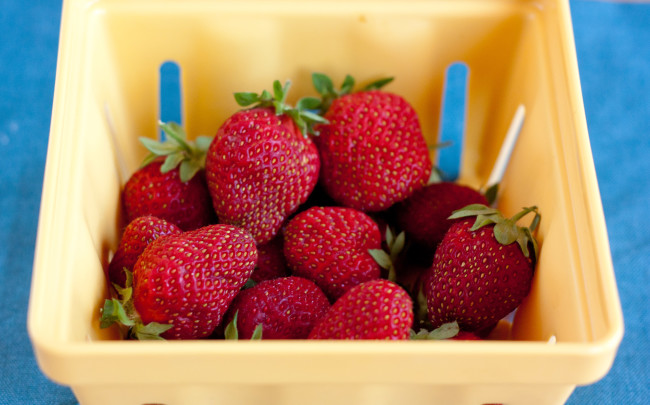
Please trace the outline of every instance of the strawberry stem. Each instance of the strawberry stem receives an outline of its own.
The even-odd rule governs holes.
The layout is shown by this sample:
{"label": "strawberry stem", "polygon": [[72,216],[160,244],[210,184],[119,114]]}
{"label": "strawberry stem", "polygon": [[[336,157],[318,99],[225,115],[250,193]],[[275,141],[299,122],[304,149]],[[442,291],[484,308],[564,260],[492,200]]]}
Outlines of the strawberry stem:
{"label": "strawberry stem", "polygon": [[[224,332],[224,336],[226,340],[239,340],[238,323],[238,311],[236,311],[234,315],[232,320],[226,326]],[[250,340],[262,340],[263,326],[260,322],[255,328],[251,336]]]}
{"label": "strawberry stem", "polygon": [[313,128],[315,124],[329,122],[318,113],[319,100],[314,98],[304,98],[299,100],[294,108],[285,102],[291,85],[290,81],[285,82],[284,87],[277,79],[273,83],[273,95],[265,89],[259,94],[248,92],[234,93],[235,100],[241,107],[256,108],[266,108],[270,107],[274,109],[276,115],[287,115],[292,119],[301,131],[304,136],[315,133]]}
{"label": "strawberry stem", "polygon": [[123,288],[116,284],[113,285],[120,299],[113,298],[105,300],[103,308],[101,309],[100,328],[107,328],[117,323],[122,329],[127,328],[123,335],[126,338],[141,340],[164,340],[160,335],[173,327],[173,324],[162,324],[155,322],[151,322],[147,324],[143,323],[133,304],[132,292],[133,278],[132,272],[125,268],[126,278],[126,286]]}
{"label": "strawberry stem", "polygon": [[459,324],[455,321],[446,323],[435,329],[431,331],[422,328],[416,333],[412,328],[410,331],[410,340],[444,340],[452,338],[458,335],[460,331]]}
{"label": "strawberry stem", "polygon": [[413,297],[414,307],[414,326],[417,325],[421,327],[419,328],[425,327],[426,328],[431,326],[428,319],[428,306],[427,299],[425,295],[421,284],[419,284],[417,290]]}
{"label": "strawberry stem", "polygon": [[368,252],[379,266],[384,269],[388,270],[388,274],[387,279],[394,282],[396,281],[396,274],[394,266],[392,261],[388,253],[381,249],[369,249]]}
{"label": "strawberry stem", "polygon": [[263,326],[262,324],[258,324],[255,328],[252,335],[250,340],[262,340]]}
{"label": "strawberry stem", "polygon": [[119,323],[125,326],[131,326],[135,325],[135,321],[128,316],[121,302],[114,298],[110,299],[106,299],[104,305],[102,309],[102,315],[100,321],[100,328],[106,328],[110,327],[114,323]]}
{"label": "strawberry stem", "polygon": [[512,221],[516,222],[520,219],[526,215],[531,212],[535,212],[536,213],[536,217],[539,216],[536,205],[532,207],[526,207],[512,217],[511,218]]}
{"label": "strawberry stem", "polygon": [[405,245],[405,231],[400,232],[395,238],[394,233],[390,227],[386,227],[386,231],[385,236],[388,252],[381,249],[368,249],[369,253],[377,263],[381,267],[388,271],[388,280],[396,282],[397,277],[394,263],[396,262]]}
{"label": "strawberry stem", "polygon": [[[511,218],[505,218],[496,208],[492,208],[481,204],[472,204],[455,211],[448,218],[453,219],[476,216],[476,220],[470,230],[475,231],[487,225],[494,225],[494,235],[498,242],[503,245],[507,245],[517,241],[525,257],[529,257],[530,253],[527,245],[531,243],[534,249],[535,258],[538,257],[539,249],[538,244],[532,233],[537,227],[541,219],[541,215],[536,206],[529,207],[525,207]],[[519,227],[516,222],[532,211],[535,215],[529,227]]]}
{"label": "strawberry stem", "polygon": [[387,78],[383,78],[370,83],[363,88],[364,91],[378,90],[382,88],[386,85],[394,80],[393,76]]}
{"label": "strawberry stem", "polygon": [[[345,76],[345,77],[339,90],[335,89],[333,82],[330,77],[325,74],[317,72],[313,72],[312,75],[312,83],[315,89],[321,96],[319,111],[321,115],[325,114],[329,109],[334,100],[344,95],[352,93],[355,85],[355,79],[349,74]],[[391,76],[388,78],[384,78],[374,81],[362,88],[362,91],[379,90],[387,84],[394,80]]]}
{"label": "strawberry stem", "polygon": [[486,189],[483,193],[490,206],[494,205],[497,199],[499,188],[499,183],[496,183]]}
{"label": "strawberry stem", "polygon": [[355,84],[355,81],[353,77],[349,75],[346,76],[339,90],[336,90],[330,77],[322,73],[314,72],[312,75],[312,83],[316,91],[320,94],[321,98],[319,107],[322,114],[328,111],[333,101],[343,95],[351,93]]}
{"label": "strawberry stem", "polygon": [[188,182],[197,172],[205,167],[206,154],[213,137],[203,136],[198,137],[193,141],[187,140],[187,135],[183,128],[178,124],[174,122],[163,123],[162,121],[158,124],[167,136],[166,141],[158,141],[144,137],[139,138],[141,143],[151,152],[146,156],[141,165],[142,168],[160,157],[165,157],[165,161],[161,167],[161,173],[166,173],[180,166],[179,171],[180,178],[182,182]]}
{"label": "strawberry stem", "polygon": [[239,339],[239,335],[237,325],[238,311],[236,311],[234,315],[232,320],[226,326],[224,330],[224,336],[226,340],[237,340]]}

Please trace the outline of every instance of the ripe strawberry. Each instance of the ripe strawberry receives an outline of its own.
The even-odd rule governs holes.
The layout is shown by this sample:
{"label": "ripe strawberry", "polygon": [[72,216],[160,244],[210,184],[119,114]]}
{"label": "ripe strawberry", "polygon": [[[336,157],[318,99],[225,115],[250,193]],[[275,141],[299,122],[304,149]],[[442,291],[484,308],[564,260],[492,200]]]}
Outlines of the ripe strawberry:
{"label": "ripe strawberry", "polygon": [[429,178],[432,164],[416,111],[402,96],[376,89],[387,81],[371,86],[359,92],[346,93],[353,86],[344,83],[344,89],[332,97],[333,87],[329,79],[325,80],[323,75],[314,74],[314,85],[327,101],[333,98],[323,117],[330,122],[314,126],[318,135],[315,139],[320,153],[321,163],[321,181],[332,198],[342,205],[368,212],[375,212],[385,210],[397,202],[405,199],[418,189],[424,186]]}
{"label": "ripe strawberry", "polygon": [[287,263],[293,274],[314,281],[326,294],[332,302],[337,299],[353,286],[380,277],[381,269],[370,254],[369,249],[381,249],[381,236],[377,226],[370,217],[360,211],[343,207],[313,207],[291,218],[284,231],[284,251]]}
{"label": "ripe strawberry", "polygon": [[[209,336],[221,320],[229,305],[251,275],[257,260],[257,252],[253,238],[243,229],[228,225],[218,224],[160,238],[149,244],[136,263],[133,274],[133,287],[120,291],[125,301],[106,300],[101,326],[106,326],[117,320],[132,328],[130,333],[139,338],[154,338],[156,333],[161,333],[161,337],[171,339],[194,339]],[[153,333],[147,326],[154,324]]]}
{"label": "ripe strawberry", "polygon": [[131,272],[139,256],[149,244],[158,238],[166,235],[182,233],[181,229],[175,225],[163,219],[152,216],[143,216],[135,219],[126,226],[117,249],[108,267],[107,275],[110,283],[114,283],[122,287],[126,287],[126,276],[125,269]]}
{"label": "ripe strawberry", "polygon": [[[534,270],[535,261],[538,256],[537,242],[531,233],[539,223],[540,216],[536,207],[526,208],[511,218],[507,219],[495,209],[482,205],[474,204],[457,211],[450,218],[458,219],[450,228],[437,249],[432,267],[423,275],[423,291],[426,298],[429,321],[434,328],[444,323],[457,321],[462,330],[480,332],[493,327],[497,322],[515,309],[530,291]],[[529,212],[534,212],[535,216],[529,228],[521,227],[515,223]],[[533,245],[534,255],[529,253],[529,245]]]}
{"label": "ripe strawberry", "polygon": [[430,184],[414,193],[408,198],[395,206],[395,215],[398,226],[405,232],[411,241],[421,244],[432,252],[440,242],[451,225],[453,220],[448,219],[452,212],[471,204],[478,204],[489,205],[486,197],[477,190],[470,187],[451,182],[440,182]]}
{"label": "ripe strawberry", "polygon": [[288,276],[289,271],[287,267],[283,249],[284,244],[282,235],[278,235],[269,242],[257,246],[258,252],[258,259],[256,268],[251,276],[251,280],[257,283],[267,280]]}
{"label": "ripe strawberry", "polygon": [[122,198],[128,222],[140,216],[152,215],[175,224],[183,230],[192,230],[216,222],[215,216],[202,167],[209,138],[199,137],[196,142],[187,142],[185,132],[175,123],[161,124],[168,138],[163,144],[144,137],[140,140],[152,152],[145,160],[142,167],[133,173],[125,185]]}
{"label": "ripe strawberry", "polygon": [[285,219],[307,200],[317,181],[320,164],[316,147],[306,133],[309,127],[307,121],[320,118],[303,110],[300,103],[297,108],[290,108],[284,103],[289,83],[283,89],[277,80],[274,84],[274,97],[265,91],[260,95],[249,93],[238,93],[235,98],[243,106],[255,104],[252,108],[241,110],[228,118],[219,129],[208,151],[206,163],[207,179],[214,206],[220,221],[245,228],[252,234],[258,244],[268,242],[277,234]]}
{"label": "ripe strawberry", "polygon": [[308,339],[383,339],[398,340],[409,339],[413,318],[413,304],[407,292],[393,282],[383,279],[378,279],[362,283],[353,287],[335,302],[319,323],[314,328],[310,334]]}
{"label": "ripe strawberry", "polygon": [[320,320],[330,307],[328,299],[319,287],[311,281],[300,277],[290,276],[263,281],[253,287],[241,291],[232,302],[224,319],[226,323],[230,323],[237,313],[236,325],[239,339],[251,339],[257,326],[262,325],[262,339],[306,339],[316,322]]}

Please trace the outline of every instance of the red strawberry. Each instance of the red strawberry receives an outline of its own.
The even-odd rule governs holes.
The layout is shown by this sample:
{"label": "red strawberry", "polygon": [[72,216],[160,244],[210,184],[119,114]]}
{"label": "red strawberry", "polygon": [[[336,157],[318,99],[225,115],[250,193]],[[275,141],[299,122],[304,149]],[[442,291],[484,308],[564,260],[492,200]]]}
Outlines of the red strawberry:
{"label": "red strawberry", "polygon": [[352,288],[338,299],[309,335],[309,339],[385,339],[398,340],[409,339],[413,320],[413,304],[407,292],[393,282],[383,279],[378,279],[359,284]]}
{"label": "red strawberry", "polygon": [[283,249],[284,244],[282,235],[278,235],[269,242],[257,246],[258,252],[258,260],[257,265],[251,277],[254,282],[259,283],[265,280],[269,280],[281,277],[288,276],[289,272],[287,267]]}
{"label": "red strawberry", "polygon": [[185,230],[192,230],[216,222],[214,211],[202,167],[209,138],[201,137],[194,143],[186,140],[184,131],[175,123],[160,124],[169,137],[167,141],[161,143],[145,138],[140,138],[144,145],[153,152],[143,162],[144,166],[137,170],[128,180],[123,191],[123,199],[127,220],[130,221],[140,216],[151,215],[167,220]]}
{"label": "red strawberry", "polygon": [[[363,91],[344,94],[333,100],[323,117],[330,122],[314,126],[318,135],[316,139],[321,159],[321,180],[329,195],[340,204],[363,211],[375,212],[387,209],[395,203],[405,199],[427,183],[432,166],[427,145],[423,136],[416,111],[405,99],[398,95],[378,90],[376,85]],[[331,80],[322,85],[322,75],[313,75],[315,87],[326,98],[332,91]],[[344,93],[352,87],[344,84]]]}
{"label": "red strawberry", "polygon": [[[529,293],[534,272],[534,262],[538,256],[537,243],[532,233],[539,221],[540,217],[536,207],[527,208],[507,220],[495,209],[479,204],[469,206],[454,213],[451,218],[460,218],[450,228],[437,249],[432,267],[423,275],[423,291],[427,301],[428,319],[434,328],[444,323],[457,321],[462,330],[480,332],[491,328],[502,318],[514,310]],[[515,223],[528,212],[534,212],[535,216],[529,228],[520,227]],[[529,253],[529,244],[534,247],[534,256]]]}
{"label": "red strawberry", "polygon": [[[153,338],[159,332],[164,339],[194,339],[209,336],[221,320],[229,305],[250,276],[257,261],[257,252],[253,238],[243,229],[228,225],[210,225],[196,230],[159,238],[148,245],[135,264],[133,275],[133,287],[120,291],[126,302],[122,304],[123,310],[119,309],[121,303],[114,299],[105,303],[101,326],[106,326],[117,320],[132,327],[131,334],[139,338]],[[124,312],[128,318],[124,320]],[[132,301],[126,300],[132,296]]]}
{"label": "red strawberry", "polygon": [[287,225],[284,234],[284,250],[288,265],[294,275],[313,280],[333,302],[353,286],[380,277],[381,269],[370,254],[368,250],[381,248],[381,236],[378,228],[371,218],[362,212],[350,208],[338,207],[313,207],[295,216]]}
{"label": "red strawberry", "polygon": [[316,147],[306,133],[308,127],[305,120],[315,116],[301,110],[288,107],[284,102],[288,88],[288,83],[283,89],[277,80],[274,84],[274,98],[267,92],[257,95],[249,93],[239,93],[235,96],[242,106],[259,103],[252,108],[239,111],[227,119],[219,129],[208,151],[206,163],[207,179],[214,206],[220,221],[245,228],[252,234],[258,244],[268,242],[277,234],[285,219],[307,200],[317,181],[320,163]]}
{"label": "red strawberry", "polygon": [[262,324],[262,339],[306,339],[316,322],[320,320],[330,307],[328,299],[319,287],[311,281],[303,278],[292,276],[263,281],[253,287],[241,291],[236,297],[229,308],[224,321],[230,323],[237,313],[237,330],[239,339],[251,339],[257,326]]}
{"label": "red strawberry", "polygon": [[451,225],[453,221],[447,218],[455,211],[471,204],[479,204],[488,205],[488,201],[482,193],[470,187],[451,182],[441,182],[430,184],[419,190],[395,207],[397,225],[405,232],[411,241],[419,243],[433,251],[440,242]]}
{"label": "red strawberry", "polygon": [[108,267],[108,279],[110,283],[115,283],[122,287],[126,287],[126,274],[124,268],[132,272],[137,259],[144,250],[146,246],[158,238],[166,235],[182,233],[181,229],[175,225],[162,219],[152,216],[143,216],[135,219],[126,226],[117,249]]}

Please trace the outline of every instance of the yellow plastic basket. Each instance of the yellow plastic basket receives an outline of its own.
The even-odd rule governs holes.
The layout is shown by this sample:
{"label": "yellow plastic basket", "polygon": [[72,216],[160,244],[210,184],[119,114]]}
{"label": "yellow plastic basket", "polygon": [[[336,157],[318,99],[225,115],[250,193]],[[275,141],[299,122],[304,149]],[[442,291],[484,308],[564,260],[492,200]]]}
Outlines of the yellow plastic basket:
{"label": "yellow plastic basket", "polygon": [[[623,321],[584,114],[568,4],[567,0],[345,0],[230,0],[69,0],[64,3],[55,95],[27,325],[40,368],[54,381],[70,386],[82,405],[119,404],[406,404],[562,404],[577,385],[594,383],[609,371],[623,333]],[[347,72],[359,78],[397,77],[388,89],[406,97],[416,107],[429,142],[436,143],[447,67],[460,61],[468,67],[465,134],[459,180],[477,187],[486,182],[515,109],[522,103],[528,113],[502,184],[499,206],[508,215],[525,206],[538,205],[543,216],[539,233],[541,253],[531,294],[516,312],[506,340],[484,341],[401,342],[281,341],[243,342],[215,341],[134,342],[117,340],[114,331],[98,328],[98,312],[107,294],[103,271],[117,245],[123,220],[119,204],[120,189],[146,153],[136,138],[158,136],[160,66],[170,60],[180,67],[183,124],[191,136],[214,133],[223,120],[237,109],[231,93],[269,88],[273,79],[293,79],[292,96],[311,94],[310,72],[327,72],[339,82]]]}

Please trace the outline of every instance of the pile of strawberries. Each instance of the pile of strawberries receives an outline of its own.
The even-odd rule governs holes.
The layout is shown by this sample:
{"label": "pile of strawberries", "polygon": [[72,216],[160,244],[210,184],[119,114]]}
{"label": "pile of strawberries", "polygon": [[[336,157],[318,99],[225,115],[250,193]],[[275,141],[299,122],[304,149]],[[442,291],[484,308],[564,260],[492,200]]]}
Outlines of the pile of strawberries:
{"label": "pile of strawberries", "polygon": [[[525,208],[512,218],[503,217],[481,191],[437,178],[415,109],[402,97],[381,89],[391,80],[381,80],[356,91],[354,80],[348,75],[338,90],[326,75],[316,73],[311,76],[319,98],[304,97],[291,106],[285,102],[290,83],[275,82],[271,92],[234,94],[242,109],[230,116],[212,137],[199,137],[190,142],[178,123],[160,123],[167,138],[161,142],[143,138],[142,143],[151,153],[123,187],[123,204],[128,223],[106,273],[113,297],[105,302],[101,316],[102,328],[119,323],[127,338],[148,339],[426,339],[482,337],[519,305],[530,290],[538,249],[533,233],[541,218],[536,207]],[[520,227],[517,222],[529,212],[535,215],[529,227]]]}

